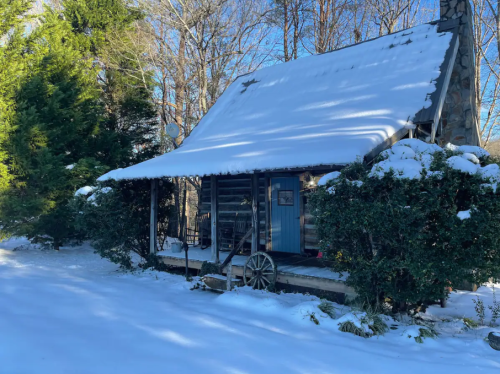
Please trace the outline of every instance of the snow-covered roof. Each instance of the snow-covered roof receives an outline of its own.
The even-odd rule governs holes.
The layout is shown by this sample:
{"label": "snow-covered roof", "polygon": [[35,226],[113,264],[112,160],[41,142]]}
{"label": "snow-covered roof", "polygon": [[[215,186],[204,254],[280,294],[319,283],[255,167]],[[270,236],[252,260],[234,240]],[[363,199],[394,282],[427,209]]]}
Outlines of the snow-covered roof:
{"label": "snow-covered roof", "polygon": [[329,165],[344,165],[366,155],[397,133],[403,135],[418,111],[431,106],[430,94],[436,90],[436,82],[452,38],[452,33],[439,33],[437,25],[425,24],[410,29],[329,53],[307,57],[262,69],[237,78],[224,93],[177,150],[127,168],[112,171],[99,179],[129,179],[247,173],[258,171]]}

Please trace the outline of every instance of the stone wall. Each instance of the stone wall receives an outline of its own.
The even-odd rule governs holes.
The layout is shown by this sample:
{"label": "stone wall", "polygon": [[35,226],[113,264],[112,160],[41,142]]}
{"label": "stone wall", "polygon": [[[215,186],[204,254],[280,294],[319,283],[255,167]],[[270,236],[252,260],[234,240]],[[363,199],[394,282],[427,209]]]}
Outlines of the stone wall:
{"label": "stone wall", "polygon": [[450,142],[457,145],[467,144],[472,145],[479,145],[479,120],[475,102],[476,95],[475,91],[474,56],[472,21],[472,10],[468,0],[440,0],[440,21],[445,21],[459,19],[459,47],[441,116],[441,131],[437,141],[442,145]]}

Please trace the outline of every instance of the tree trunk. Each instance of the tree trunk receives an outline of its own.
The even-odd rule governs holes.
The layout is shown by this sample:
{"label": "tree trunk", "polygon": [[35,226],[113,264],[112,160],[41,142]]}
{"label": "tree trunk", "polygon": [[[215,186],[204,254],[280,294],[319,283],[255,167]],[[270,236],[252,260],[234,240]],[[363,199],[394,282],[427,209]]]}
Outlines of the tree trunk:
{"label": "tree trunk", "polygon": [[295,4],[292,11],[293,11],[293,17],[292,17],[294,29],[293,38],[293,48],[292,55],[293,59],[298,59],[298,50],[299,38],[300,18],[300,14],[299,10],[300,4],[300,0],[295,0]]}
{"label": "tree trunk", "polygon": [[284,61],[286,62],[290,60],[289,56],[288,47],[288,32],[289,32],[288,28],[289,24],[288,17],[288,0],[284,0],[283,3],[284,24],[283,29],[283,39],[284,57]]}
{"label": "tree trunk", "polygon": [[500,0],[497,0],[496,22],[496,30],[497,46],[497,50],[499,62],[500,60]]}
{"label": "tree trunk", "polygon": [[180,35],[179,40],[179,47],[175,80],[175,122],[179,130],[179,136],[175,140],[175,142],[178,146],[182,140],[183,115],[183,111],[185,99],[185,62],[186,40],[186,31],[182,26],[179,31]]}

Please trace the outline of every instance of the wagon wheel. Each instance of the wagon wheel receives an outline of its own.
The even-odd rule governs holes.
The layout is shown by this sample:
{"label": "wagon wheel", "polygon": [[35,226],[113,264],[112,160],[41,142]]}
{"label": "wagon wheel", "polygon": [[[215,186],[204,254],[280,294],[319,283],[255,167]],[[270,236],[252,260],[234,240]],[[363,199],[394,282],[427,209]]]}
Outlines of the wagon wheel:
{"label": "wagon wheel", "polygon": [[273,260],[267,253],[261,252],[256,252],[249,257],[246,262],[244,268],[243,278],[245,285],[250,286],[255,289],[265,289],[270,286],[274,286],[276,280],[277,272],[276,266]]}

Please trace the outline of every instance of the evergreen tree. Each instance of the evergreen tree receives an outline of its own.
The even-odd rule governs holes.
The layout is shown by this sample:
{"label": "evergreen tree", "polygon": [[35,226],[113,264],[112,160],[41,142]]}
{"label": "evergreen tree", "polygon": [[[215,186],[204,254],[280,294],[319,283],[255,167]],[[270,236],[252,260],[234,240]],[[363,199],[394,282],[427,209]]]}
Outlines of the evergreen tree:
{"label": "evergreen tree", "polygon": [[[68,0],[64,2],[65,17],[71,25],[73,32],[80,42],[99,64],[100,73],[98,77],[102,93],[101,99],[105,109],[103,121],[100,127],[101,135],[96,141],[95,148],[103,151],[103,162],[113,168],[128,166],[153,157],[159,150],[155,137],[158,126],[156,110],[151,97],[154,84],[152,74],[147,72],[135,75],[141,68],[129,52],[133,47],[127,37],[127,31],[133,31],[135,22],[141,20],[144,16],[140,10],[121,0]],[[114,38],[120,39],[119,45],[109,42]]]}
{"label": "evergreen tree", "polygon": [[56,248],[71,239],[81,239],[74,227],[74,218],[68,204],[77,188],[91,183],[109,168],[123,167],[153,156],[157,150],[154,134],[157,124],[155,111],[149,96],[149,87],[138,84],[122,70],[136,68],[124,57],[116,68],[107,68],[102,55],[110,53],[106,35],[112,31],[116,33],[131,27],[134,20],[141,16],[136,8],[130,8],[122,1],[90,1],[68,0],[63,3],[65,11],[62,16],[48,8],[44,13],[41,26],[29,35],[32,41],[25,53],[31,57],[26,62],[28,72],[14,95],[15,112],[12,118],[12,133],[4,146],[8,154],[8,166],[12,175],[8,189],[0,196],[0,227],[4,233],[20,235],[50,243]]}
{"label": "evergreen tree", "polygon": [[14,110],[14,97],[15,89],[19,81],[19,77],[23,76],[24,72],[22,53],[27,40],[23,36],[24,29],[27,16],[26,15],[32,4],[32,0],[0,0],[0,65],[2,68],[0,70],[0,193],[8,187],[10,179],[10,175],[7,165],[7,154],[5,149],[5,145],[10,129],[10,124]]}
{"label": "evergreen tree", "polygon": [[[10,158],[9,165],[13,178],[7,191],[3,196],[1,209],[2,221],[2,230],[31,238],[47,238],[57,249],[65,239],[71,237],[71,218],[66,204],[73,194],[76,185],[87,182],[99,175],[99,162],[92,156],[91,139],[98,134],[98,127],[102,111],[99,101],[99,92],[92,77],[95,73],[90,60],[83,58],[76,42],[67,36],[71,31],[68,23],[60,20],[55,13],[47,12],[42,27],[34,31],[37,42],[29,51],[35,58],[28,63],[30,73],[23,81],[15,96],[16,111],[12,120],[12,128],[7,147]],[[75,179],[76,174],[84,176]]]}

